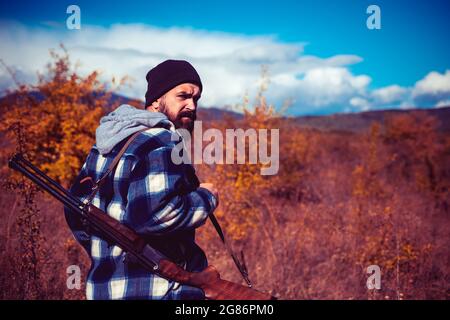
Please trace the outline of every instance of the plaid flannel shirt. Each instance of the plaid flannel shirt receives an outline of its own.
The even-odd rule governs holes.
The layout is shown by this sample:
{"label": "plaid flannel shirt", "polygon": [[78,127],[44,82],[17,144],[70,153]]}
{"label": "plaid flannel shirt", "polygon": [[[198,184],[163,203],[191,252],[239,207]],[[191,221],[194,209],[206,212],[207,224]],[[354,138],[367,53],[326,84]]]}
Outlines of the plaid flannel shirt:
{"label": "plaid flannel shirt", "polygon": [[[191,165],[185,164],[175,165],[171,159],[171,153],[178,141],[171,141],[172,134],[182,138],[171,128],[152,128],[139,134],[120,159],[115,171],[102,186],[93,200],[93,204],[114,218],[135,230],[139,234],[145,237],[153,247],[159,250],[188,271],[200,271],[207,267],[207,260],[205,254],[195,243],[195,229],[203,224],[209,215],[216,207],[217,201],[211,192],[199,186],[199,182]],[[75,237],[86,250],[91,258],[91,266],[86,283],[86,299],[204,299],[203,290],[167,280],[147,271],[137,264],[127,259],[125,253],[117,246],[108,243],[99,236],[86,229],[78,217],[67,208],[65,210],[66,219]],[[80,180],[88,176],[96,181],[102,176],[124,143],[126,139],[103,157],[94,144],[70,192],[82,200],[91,192],[91,185],[87,183],[80,184]]]}

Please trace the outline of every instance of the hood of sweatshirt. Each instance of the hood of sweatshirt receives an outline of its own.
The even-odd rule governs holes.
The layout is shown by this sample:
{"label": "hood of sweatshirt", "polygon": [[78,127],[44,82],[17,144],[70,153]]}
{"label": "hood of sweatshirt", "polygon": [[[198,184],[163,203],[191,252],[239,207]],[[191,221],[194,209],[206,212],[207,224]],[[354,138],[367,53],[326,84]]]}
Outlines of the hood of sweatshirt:
{"label": "hood of sweatshirt", "polygon": [[146,128],[151,128],[157,126],[162,126],[172,130],[174,127],[165,114],[158,112],[153,112],[136,108],[127,104],[123,104],[113,111],[100,119],[100,124],[96,131],[96,146],[102,156],[109,153],[119,142],[136,132]]}

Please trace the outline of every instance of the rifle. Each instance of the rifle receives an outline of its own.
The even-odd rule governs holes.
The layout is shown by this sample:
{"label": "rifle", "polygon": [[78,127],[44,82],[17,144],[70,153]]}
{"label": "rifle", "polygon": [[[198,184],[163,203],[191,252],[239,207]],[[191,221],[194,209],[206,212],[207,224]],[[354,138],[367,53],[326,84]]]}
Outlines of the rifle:
{"label": "rifle", "polygon": [[108,215],[103,211],[90,203],[83,203],[69,192],[26,159],[20,154],[15,154],[9,161],[9,167],[21,173],[72,211],[77,214],[95,231],[101,234],[105,240],[118,246],[129,256],[150,272],[157,274],[163,278],[202,289],[206,299],[213,300],[275,300],[276,298],[267,293],[259,291],[249,287],[222,279],[214,266],[210,265],[204,270],[200,272],[191,272],[184,270],[161,253],[153,248],[140,236],[133,230]]}

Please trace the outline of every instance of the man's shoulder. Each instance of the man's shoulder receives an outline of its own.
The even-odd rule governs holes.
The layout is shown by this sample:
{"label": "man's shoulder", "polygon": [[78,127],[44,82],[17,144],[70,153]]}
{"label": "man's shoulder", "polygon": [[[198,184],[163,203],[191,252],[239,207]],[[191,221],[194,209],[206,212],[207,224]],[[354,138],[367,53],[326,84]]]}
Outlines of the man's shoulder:
{"label": "man's shoulder", "polygon": [[139,134],[131,144],[128,149],[126,153],[131,153],[135,155],[139,155],[146,154],[154,150],[161,148],[171,148],[175,146],[179,141],[180,137],[176,132],[166,128],[160,127],[154,127],[144,131]]}
{"label": "man's shoulder", "polygon": [[[164,148],[171,149],[179,142],[180,136],[176,132],[164,127],[154,127],[141,132],[136,137],[127,148],[122,156],[122,158],[134,161],[137,161],[141,158],[146,156],[153,151],[159,149]],[[89,167],[105,167],[101,164],[108,161],[108,159],[112,160],[118,153],[131,136],[129,136],[116,145],[114,147],[110,153],[102,155],[96,146],[94,145],[89,155],[85,165]]]}

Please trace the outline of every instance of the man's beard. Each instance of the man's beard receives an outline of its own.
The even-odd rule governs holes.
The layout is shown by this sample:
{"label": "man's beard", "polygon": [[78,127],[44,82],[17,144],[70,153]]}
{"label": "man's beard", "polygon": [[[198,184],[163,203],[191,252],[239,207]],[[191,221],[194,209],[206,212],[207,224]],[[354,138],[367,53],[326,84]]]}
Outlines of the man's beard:
{"label": "man's beard", "polygon": [[173,122],[176,128],[182,128],[187,130],[192,133],[194,126],[194,122],[196,119],[196,112],[194,111],[190,111],[186,110],[179,113],[176,118]]}
{"label": "man's beard", "polygon": [[182,128],[187,130],[192,133],[194,126],[194,122],[196,119],[196,111],[186,110],[182,111],[176,115],[174,115],[169,112],[167,107],[164,101],[162,101],[160,111],[165,114],[168,118],[174,125],[176,129]]}

